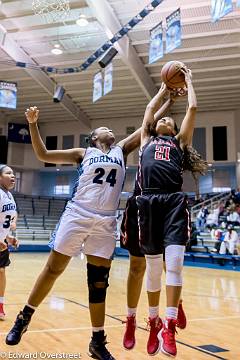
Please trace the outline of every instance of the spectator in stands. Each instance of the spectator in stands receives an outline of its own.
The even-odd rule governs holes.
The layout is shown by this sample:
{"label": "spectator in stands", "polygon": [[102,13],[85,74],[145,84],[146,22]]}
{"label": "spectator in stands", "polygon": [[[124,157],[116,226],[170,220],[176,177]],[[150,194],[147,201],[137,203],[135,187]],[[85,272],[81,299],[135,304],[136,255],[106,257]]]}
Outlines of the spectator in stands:
{"label": "spectator in stands", "polygon": [[219,212],[218,219],[218,223],[226,222],[227,220],[228,211],[226,209],[223,202],[222,201],[219,205]]}
{"label": "spectator in stands", "polygon": [[229,213],[229,215],[227,217],[227,224],[234,226],[239,226],[240,224],[240,217],[238,213],[237,212],[237,211],[230,210]]}
{"label": "spectator in stands", "polygon": [[196,227],[198,231],[203,231],[205,227],[207,217],[209,213],[207,207],[204,205],[203,204],[197,215],[196,222]]}
{"label": "spectator in stands", "polygon": [[236,204],[240,204],[240,188],[237,188],[237,190],[234,195],[234,200]]}
{"label": "spectator in stands", "polygon": [[0,163],[0,320],[5,320],[4,303],[4,297],[6,285],[6,277],[5,268],[10,265],[9,252],[8,246],[10,245],[16,248],[18,246],[18,242],[15,237],[10,235],[11,230],[16,230],[16,222],[15,218],[17,217],[16,204],[12,195],[10,192],[15,186],[15,177],[12,169],[6,165]]}
{"label": "spectator in stands", "polygon": [[190,233],[190,237],[189,241],[186,246],[186,252],[191,251],[191,247],[194,246],[196,246],[198,243],[197,237],[199,234],[199,232],[196,227],[194,223],[193,222],[191,228]]}
{"label": "spectator in stands", "polygon": [[210,251],[212,252],[219,253],[222,241],[224,240],[224,229],[219,227],[217,228],[213,227],[211,230],[211,238],[214,242],[215,240],[214,248]]}
{"label": "spectator in stands", "polygon": [[228,253],[232,255],[236,254],[237,252],[237,248],[239,245],[239,238],[237,232],[234,230],[232,225],[228,225],[226,235],[225,233],[224,239],[221,244],[219,253],[221,254],[225,254]]}
{"label": "spectator in stands", "polygon": [[211,226],[218,226],[219,209],[218,205],[216,204],[214,207],[213,211],[207,216],[206,224],[208,227]]}
{"label": "spectator in stands", "polygon": [[225,207],[228,211],[233,210],[235,209],[235,205],[233,196],[231,195],[227,200],[225,204]]}

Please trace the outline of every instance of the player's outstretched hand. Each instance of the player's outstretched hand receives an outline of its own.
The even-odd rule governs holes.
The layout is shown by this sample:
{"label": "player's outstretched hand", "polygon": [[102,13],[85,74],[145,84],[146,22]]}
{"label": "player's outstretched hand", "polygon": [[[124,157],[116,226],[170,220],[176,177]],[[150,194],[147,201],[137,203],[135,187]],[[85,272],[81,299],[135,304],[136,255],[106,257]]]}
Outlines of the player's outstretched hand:
{"label": "player's outstretched hand", "polygon": [[171,100],[176,101],[178,99],[187,95],[187,88],[179,88],[177,89],[172,89],[170,92],[170,96]]}
{"label": "player's outstretched hand", "polygon": [[0,242],[0,252],[5,251],[7,248],[8,247],[6,243],[1,241]]}
{"label": "player's outstretched hand", "polygon": [[16,238],[12,236],[8,236],[7,238],[8,244],[10,244],[12,247],[17,248],[18,248],[19,244],[19,242]]}
{"label": "player's outstretched hand", "polygon": [[184,74],[185,78],[185,81],[186,85],[190,82],[192,82],[192,74],[191,70],[186,67],[183,67],[179,70]]}
{"label": "player's outstretched hand", "polygon": [[167,93],[169,90],[167,87],[167,85],[163,82],[162,81],[161,86],[159,90],[159,92]]}
{"label": "player's outstretched hand", "polygon": [[36,123],[38,120],[39,115],[39,111],[37,107],[35,106],[33,107],[27,108],[25,114],[26,117],[28,122],[31,124],[32,123]]}

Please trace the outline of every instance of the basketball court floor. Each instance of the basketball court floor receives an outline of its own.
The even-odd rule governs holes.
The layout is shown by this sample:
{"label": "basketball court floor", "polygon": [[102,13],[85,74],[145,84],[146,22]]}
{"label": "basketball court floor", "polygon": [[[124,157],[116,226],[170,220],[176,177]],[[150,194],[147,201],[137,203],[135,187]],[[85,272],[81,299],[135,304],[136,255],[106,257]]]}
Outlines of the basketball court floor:
{"label": "basketball court floor", "polygon": [[[87,353],[91,330],[87,305],[88,303],[85,264],[85,260],[73,259],[65,273],[59,278],[52,292],[35,314],[28,332],[23,336],[21,344],[11,348],[5,344],[5,336],[12,325],[18,311],[24,306],[29,292],[36,278],[47,258],[47,254],[36,253],[32,254],[12,254],[12,263],[7,272],[6,311],[7,315],[6,320],[0,323],[1,329],[0,358],[35,358],[39,359],[60,358],[74,358],[89,359]],[[182,360],[222,359],[235,360],[240,359],[239,336],[240,302],[240,272],[204,268],[184,267],[184,274],[185,280],[183,293],[184,305],[188,319],[188,327],[184,330],[179,330],[177,335],[178,347],[177,359]],[[126,307],[126,282],[128,271],[128,259],[116,258],[113,263],[110,278],[110,286],[108,291],[106,327],[109,342],[108,347],[117,360],[141,360],[149,358],[146,351],[146,345],[148,334],[145,320],[147,316],[147,298],[144,290],[142,294],[138,314],[137,344],[132,351],[125,351],[122,346],[122,339],[125,325],[121,322],[125,319]],[[164,290],[160,308],[161,316],[165,305]],[[159,359],[167,359],[165,355],[160,353],[154,358]]]}

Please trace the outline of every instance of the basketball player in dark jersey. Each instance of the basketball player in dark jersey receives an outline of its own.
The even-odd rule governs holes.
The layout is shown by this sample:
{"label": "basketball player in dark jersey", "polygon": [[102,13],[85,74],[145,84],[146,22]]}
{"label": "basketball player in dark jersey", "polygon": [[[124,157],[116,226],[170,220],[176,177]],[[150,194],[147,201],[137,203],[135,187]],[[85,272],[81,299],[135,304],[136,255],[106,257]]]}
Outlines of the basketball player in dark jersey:
{"label": "basketball player in dark jersey", "polygon": [[191,145],[194,127],[197,102],[192,83],[190,70],[183,68],[188,94],[188,107],[179,132],[176,131],[176,125],[173,119],[169,117],[162,118],[157,123],[155,129],[156,136],[151,136],[152,126],[154,122],[154,116],[161,102],[162,94],[169,91],[164,83],[157,95],[151,100],[146,109],[141,132],[141,144],[140,177],[142,194],[136,198],[139,214],[140,238],[141,248],[146,258],[146,265],[147,287],[158,299],[161,286],[161,278],[163,266],[163,253],[165,253],[166,273],[166,293],[167,297],[166,320],[159,323],[159,350],[166,354],[174,357],[177,353],[175,337],[179,301],[182,287],[182,274],[185,246],[189,237],[189,216],[185,194],[182,192],[184,152],[185,148]]}
{"label": "basketball player in dark jersey", "polygon": [[[120,239],[121,247],[127,249],[130,255],[130,261],[127,285],[127,297],[128,313],[126,321],[126,327],[123,340],[123,345],[125,349],[130,350],[135,346],[136,314],[142,286],[143,279],[146,267],[146,263],[144,255],[141,250],[139,244],[138,211],[136,201],[136,197],[141,194],[141,189],[139,185],[139,180],[138,171],[137,171],[133,195],[128,199],[121,226],[121,234]],[[159,317],[159,302],[154,298],[152,302],[152,292],[148,292],[149,312],[149,319],[148,323],[150,332],[147,344],[147,351],[149,355],[154,355],[159,347],[159,341],[157,337],[160,322]],[[174,102],[178,94],[171,94],[171,98],[166,101],[155,115],[155,122],[162,118],[166,114],[170,107]],[[178,313],[177,326],[183,330],[186,326],[186,317],[182,305],[182,301],[179,302]]]}

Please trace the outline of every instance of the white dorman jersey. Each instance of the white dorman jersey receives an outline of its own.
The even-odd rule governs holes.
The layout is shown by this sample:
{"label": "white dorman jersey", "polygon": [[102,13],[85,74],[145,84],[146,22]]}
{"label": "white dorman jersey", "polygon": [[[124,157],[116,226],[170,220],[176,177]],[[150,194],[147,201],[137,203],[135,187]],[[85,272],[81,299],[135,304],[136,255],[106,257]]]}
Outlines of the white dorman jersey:
{"label": "white dorman jersey", "polygon": [[121,147],[114,145],[108,153],[104,153],[100,149],[93,147],[87,148],[84,158],[78,170],[79,172],[79,176],[72,199],[69,203],[67,207],[74,207],[78,206],[101,213],[115,212],[119,204],[119,200],[125,177],[125,167],[123,153]]}
{"label": "white dorman jersey", "polygon": [[10,227],[11,223],[16,216],[16,204],[12,195],[10,192],[6,192],[1,189],[0,190],[0,241],[4,241],[9,233],[10,231]]}

